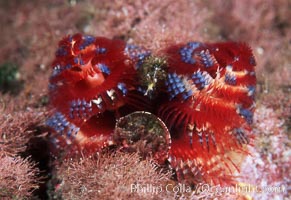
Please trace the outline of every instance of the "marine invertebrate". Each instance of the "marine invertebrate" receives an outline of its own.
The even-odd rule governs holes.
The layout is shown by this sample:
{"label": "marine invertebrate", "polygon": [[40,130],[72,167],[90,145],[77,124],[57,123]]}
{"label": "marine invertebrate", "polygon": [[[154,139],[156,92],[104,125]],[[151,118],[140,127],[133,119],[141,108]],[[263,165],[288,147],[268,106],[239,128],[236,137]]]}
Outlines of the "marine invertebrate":
{"label": "marine invertebrate", "polygon": [[[56,143],[76,143],[83,150],[91,148],[97,150],[109,144],[111,139],[110,133],[114,127],[114,121],[115,115],[109,111],[118,112],[119,108],[126,104],[132,107],[139,107],[144,100],[137,95],[131,92],[136,88],[135,64],[139,61],[139,57],[135,60],[138,55],[139,49],[128,47],[123,41],[117,40],[112,40],[105,38],[88,36],[84,36],[80,34],[66,37],[59,42],[59,47],[56,53],[56,58],[53,63],[53,71],[50,80],[49,88],[51,104],[56,111],[46,123],[62,136],[55,138]],[[92,146],[89,148],[84,148],[84,146]],[[70,140],[74,137],[74,141]]]}
{"label": "marine invertebrate", "polygon": [[113,136],[113,140],[115,144],[120,145],[123,151],[130,152],[138,152],[144,158],[152,156],[158,164],[163,164],[168,157],[169,156],[169,152],[171,140],[169,132],[165,124],[158,118],[154,115],[148,112],[141,111],[137,111],[125,116],[118,119]]}
{"label": "marine invertebrate", "polygon": [[[68,36],[60,41],[53,67],[53,71],[50,81],[50,92],[51,104],[55,111],[53,115],[48,119],[47,123],[54,131],[53,137],[58,147],[67,146],[72,147],[70,153],[77,151],[87,153],[99,151],[104,147],[117,142],[112,138],[116,119],[136,110],[149,111],[161,118],[169,129],[171,140],[168,160],[177,173],[179,179],[190,183],[203,181],[216,183],[231,182],[233,169],[238,169],[230,154],[234,152],[244,154],[243,145],[249,143],[248,131],[252,122],[254,107],[254,96],[256,79],[254,70],[255,62],[251,49],[244,43],[229,42],[223,43],[211,43],[190,42],[186,44],[176,44],[160,50],[158,55],[151,55],[150,51],[142,47],[130,44],[126,44],[122,41],[76,34],[72,36]],[[123,130],[131,129],[131,125]]]}
{"label": "marine invertebrate", "polygon": [[[188,176],[189,172],[196,175],[194,179],[201,181],[219,183],[224,179],[226,180],[231,179],[222,168],[232,171],[236,166],[232,161],[228,154],[232,151],[243,152],[242,145],[249,143],[249,137],[247,136],[252,120],[254,108],[254,91],[256,79],[254,69],[255,63],[254,58],[249,47],[242,43],[235,43],[231,42],[225,43],[209,44],[194,42],[172,46],[165,50],[164,53],[168,58],[168,74],[166,83],[169,99],[163,102],[159,108],[158,115],[163,119],[170,129],[172,137],[172,142],[169,159],[173,168],[174,166],[181,177]],[[203,178],[200,180],[196,177]]]}

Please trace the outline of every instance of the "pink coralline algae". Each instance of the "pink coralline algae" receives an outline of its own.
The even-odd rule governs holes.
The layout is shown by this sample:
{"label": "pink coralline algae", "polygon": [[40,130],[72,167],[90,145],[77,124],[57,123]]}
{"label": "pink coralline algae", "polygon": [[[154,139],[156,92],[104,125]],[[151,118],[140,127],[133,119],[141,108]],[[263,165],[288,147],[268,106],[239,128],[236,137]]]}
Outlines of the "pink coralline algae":
{"label": "pink coralline algae", "polygon": [[[241,167],[241,174],[247,175],[247,177],[241,177],[239,182],[247,182],[252,185],[257,187],[264,192],[255,192],[248,194],[255,199],[283,199],[288,196],[289,189],[288,185],[290,181],[290,159],[291,151],[289,147],[288,137],[285,133],[284,126],[284,120],[278,118],[277,114],[272,108],[268,108],[263,105],[257,108],[254,116],[255,126],[253,131],[257,136],[255,142],[256,146],[249,146],[248,149],[251,153],[252,156],[247,157]],[[256,167],[249,167],[254,166]]]}
{"label": "pink coralline algae", "polygon": [[152,113],[165,123],[171,141],[167,142],[168,146],[166,154],[166,158],[176,173],[179,180],[192,183],[207,182],[216,184],[233,182],[233,172],[239,168],[232,157],[232,152],[241,156],[249,154],[244,148],[252,139],[250,133],[254,109],[254,99],[256,79],[254,68],[256,63],[250,47],[243,43],[232,42],[218,43],[211,43],[191,42],[171,45],[157,51],[156,55],[152,55],[151,51],[140,46],[129,44],[119,40],[75,34],[61,40],[52,65],[53,69],[49,84],[50,103],[53,113],[47,121],[47,125],[52,129],[52,139],[57,150],[64,150],[67,157],[81,153],[85,155],[100,151],[106,147],[117,144],[113,136],[116,120],[135,111],[144,111]]}

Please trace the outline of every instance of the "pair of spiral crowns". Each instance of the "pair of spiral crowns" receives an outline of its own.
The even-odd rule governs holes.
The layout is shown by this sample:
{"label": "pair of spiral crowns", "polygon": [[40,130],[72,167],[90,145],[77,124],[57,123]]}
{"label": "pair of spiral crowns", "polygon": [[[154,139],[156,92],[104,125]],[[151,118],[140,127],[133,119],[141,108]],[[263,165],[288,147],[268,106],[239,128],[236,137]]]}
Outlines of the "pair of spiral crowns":
{"label": "pair of spiral crowns", "polygon": [[165,127],[165,145],[157,150],[156,157],[160,162],[167,160],[176,172],[179,180],[193,183],[202,182],[215,183],[230,183],[233,179],[233,172],[240,169],[231,154],[235,153],[240,157],[247,154],[244,146],[250,142],[250,133],[254,110],[254,98],[256,79],[254,68],[256,64],[250,47],[246,44],[233,42],[215,43],[190,42],[183,44],[174,44],[160,50],[158,55],[152,55],[151,51],[140,46],[129,44],[119,40],[75,34],[61,40],[52,65],[53,70],[49,83],[49,89],[50,103],[53,113],[47,121],[47,125],[52,129],[52,139],[56,148],[64,151],[67,157],[81,153],[90,155],[112,145],[116,145],[120,141],[116,136],[116,121],[121,118],[136,111],[143,111],[145,118],[149,115],[155,115]]}

